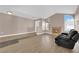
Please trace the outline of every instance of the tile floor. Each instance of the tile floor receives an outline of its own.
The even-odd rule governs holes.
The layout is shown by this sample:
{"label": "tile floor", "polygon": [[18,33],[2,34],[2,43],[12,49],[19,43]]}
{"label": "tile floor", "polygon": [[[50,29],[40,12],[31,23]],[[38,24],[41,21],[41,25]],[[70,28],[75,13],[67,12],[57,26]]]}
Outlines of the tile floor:
{"label": "tile floor", "polygon": [[13,44],[13,48],[12,46],[8,46],[3,48],[0,48],[0,52],[9,52],[12,53],[10,52],[16,53],[14,52],[19,53],[74,53],[72,52],[78,53],[79,51],[79,46],[78,41],[76,44],[74,48],[75,49],[70,50],[72,49],[67,49],[56,45],[55,42],[54,37],[55,39],[55,36],[46,34],[43,35],[35,36],[34,37],[26,38],[19,40],[19,43],[14,45]]}

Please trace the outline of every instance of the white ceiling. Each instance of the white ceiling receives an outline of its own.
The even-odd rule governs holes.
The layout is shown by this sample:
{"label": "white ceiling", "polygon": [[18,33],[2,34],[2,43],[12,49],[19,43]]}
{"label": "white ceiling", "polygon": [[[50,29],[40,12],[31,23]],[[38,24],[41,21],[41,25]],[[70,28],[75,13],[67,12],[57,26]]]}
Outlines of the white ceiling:
{"label": "white ceiling", "polygon": [[13,15],[22,16],[22,17],[26,17],[34,19],[41,18],[46,18],[50,16],[55,14],[56,13],[60,13],[73,14],[75,13],[77,6],[75,5],[0,5],[0,12],[3,13],[7,13],[7,11],[9,11],[13,12]]}

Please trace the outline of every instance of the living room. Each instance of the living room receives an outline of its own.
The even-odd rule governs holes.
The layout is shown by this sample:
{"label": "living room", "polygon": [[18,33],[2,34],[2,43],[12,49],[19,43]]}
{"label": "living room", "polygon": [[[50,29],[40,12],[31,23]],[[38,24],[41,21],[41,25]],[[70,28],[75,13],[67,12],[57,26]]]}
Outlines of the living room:
{"label": "living room", "polygon": [[75,52],[78,53],[79,51],[78,46],[79,48],[78,44],[78,40],[76,43],[73,49],[70,49],[66,48],[56,45],[55,40],[55,38],[59,35],[64,32],[68,32],[72,29],[74,29],[79,32],[78,28],[79,22],[78,24],[79,20],[79,6],[77,5],[66,5],[68,6],[64,5],[1,5],[0,8],[0,29],[1,27],[0,32],[0,52],[7,52],[5,53],[10,52],[8,53],[14,52],[14,53],[16,52],[27,53],[31,52],[36,53],[47,53],[45,52],[50,53],[48,52],[53,53],[64,53],[66,52],[71,53]]}

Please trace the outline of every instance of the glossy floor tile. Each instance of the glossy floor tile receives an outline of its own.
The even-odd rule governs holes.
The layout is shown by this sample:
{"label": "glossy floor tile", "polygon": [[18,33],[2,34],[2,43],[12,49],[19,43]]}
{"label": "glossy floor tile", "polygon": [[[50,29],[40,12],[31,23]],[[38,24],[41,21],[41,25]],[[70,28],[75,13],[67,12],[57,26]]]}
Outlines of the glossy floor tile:
{"label": "glossy floor tile", "polygon": [[8,46],[3,48],[0,48],[0,52],[7,52],[12,53],[10,52],[16,53],[14,52],[19,53],[74,53],[72,52],[78,53],[79,51],[79,46],[78,41],[76,44],[74,48],[75,49],[70,50],[72,49],[67,49],[56,45],[55,42],[55,38],[54,40],[55,36],[46,34],[42,35],[40,35],[28,38],[25,38],[18,41],[20,42],[14,45],[13,44],[13,48],[12,46]]}

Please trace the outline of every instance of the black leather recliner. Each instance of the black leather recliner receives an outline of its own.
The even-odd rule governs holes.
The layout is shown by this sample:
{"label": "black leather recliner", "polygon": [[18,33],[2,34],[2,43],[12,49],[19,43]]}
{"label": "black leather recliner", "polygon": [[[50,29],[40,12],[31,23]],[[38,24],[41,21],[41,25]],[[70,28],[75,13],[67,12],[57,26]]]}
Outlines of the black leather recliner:
{"label": "black leather recliner", "polygon": [[72,29],[72,31],[71,29],[69,33],[62,33],[58,36],[55,38],[55,42],[56,44],[65,48],[73,49],[75,44],[78,40],[79,38],[79,34],[76,30]]}

